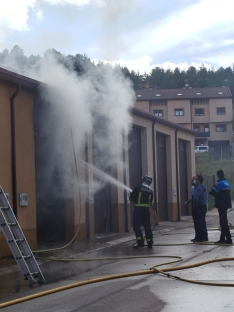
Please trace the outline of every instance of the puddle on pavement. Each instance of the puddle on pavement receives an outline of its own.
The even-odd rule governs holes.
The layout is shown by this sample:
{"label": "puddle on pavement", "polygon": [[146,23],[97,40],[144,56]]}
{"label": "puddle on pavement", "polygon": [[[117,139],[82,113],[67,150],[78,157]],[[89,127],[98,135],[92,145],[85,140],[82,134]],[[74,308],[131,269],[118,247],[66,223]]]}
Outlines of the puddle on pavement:
{"label": "puddle on pavement", "polygon": [[[80,253],[76,255],[70,255],[70,259],[73,258],[96,258],[97,260],[93,261],[65,262],[51,261],[47,261],[39,265],[43,275],[46,281],[46,286],[54,282],[65,280],[72,277],[77,276],[81,274],[106,264],[110,262],[110,260],[99,260],[97,258],[110,257],[115,257],[132,255],[132,254],[136,255],[132,248],[130,244],[123,243],[117,246],[112,246],[108,248],[104,248],[96,250],[89,251],[84,253]],[[36,288],[43,288],[44,283],[36,283],[30,288],[28,281],[23,279],[23,277],[20,271],[16,270],[6,274],[0,275],[0,303],[15,299],[21,297],[23,292],[27,291],[31,289],[32,291]],[[10,266],[14,265],[14,260],[9,262]],[[145,249],[145,252],[140,253],[148,253],[148,249]],[[45,289],[41,289],[41,291]],[[49,255],[45,256],[48,257]]]}

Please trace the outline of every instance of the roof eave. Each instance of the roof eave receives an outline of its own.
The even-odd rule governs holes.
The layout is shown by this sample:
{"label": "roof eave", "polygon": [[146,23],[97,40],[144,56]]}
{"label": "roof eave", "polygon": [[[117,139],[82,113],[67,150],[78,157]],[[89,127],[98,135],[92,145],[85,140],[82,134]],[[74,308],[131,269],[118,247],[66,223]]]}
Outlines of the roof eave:
{"label": "roof eave", "polygon": [[42,83],[34,79],[12,72],[2,68],[0,68],[0,80],[7,82],[11,84],[19,84],[23,87],[35,90],[39,89],[38,88],[41,84]]}
{"label": "roof eave", "polygon": [[174,123],[166,120],[162,118],[160,118],[151,114],[135,108],[132,108],[131,113],[137,115],[151,120],[157,122],[167,125],[176,129],[184,131],[189,133],[193,134],[197,133],[195,131],[184,127]]}

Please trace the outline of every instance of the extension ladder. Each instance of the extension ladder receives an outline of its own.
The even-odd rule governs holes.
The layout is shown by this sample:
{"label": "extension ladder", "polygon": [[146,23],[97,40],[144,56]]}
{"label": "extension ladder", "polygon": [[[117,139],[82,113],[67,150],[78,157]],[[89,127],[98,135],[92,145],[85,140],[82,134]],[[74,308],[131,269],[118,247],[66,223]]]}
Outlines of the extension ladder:
{"label": "extension ladder", "polygon": [[35,278],[38,278],[38,283],[45,283],[45,280],[32,252],[23,233],[10,205],[3,190],[0,185],[0,227],[10,248],[12,253],[21,272],[25,280],[29,281],[30,286],[36,282]]}

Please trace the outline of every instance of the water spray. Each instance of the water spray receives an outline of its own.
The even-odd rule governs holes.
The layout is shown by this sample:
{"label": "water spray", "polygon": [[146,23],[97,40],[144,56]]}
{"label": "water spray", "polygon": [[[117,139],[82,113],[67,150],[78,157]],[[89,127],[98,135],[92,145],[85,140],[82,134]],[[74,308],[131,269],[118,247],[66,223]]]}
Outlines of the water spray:
{"label": "water spray", "polygon": [[82,165],[83,167],[88,166],[89,169],[92,170],[95,175],[111,183],[112,184],[117,186],[131,193],[132,191],[132,189],[125,185],[121,182],[109,175],[98,169],[92,165],[86,162],[81,159],[79,159],[79,161]]}

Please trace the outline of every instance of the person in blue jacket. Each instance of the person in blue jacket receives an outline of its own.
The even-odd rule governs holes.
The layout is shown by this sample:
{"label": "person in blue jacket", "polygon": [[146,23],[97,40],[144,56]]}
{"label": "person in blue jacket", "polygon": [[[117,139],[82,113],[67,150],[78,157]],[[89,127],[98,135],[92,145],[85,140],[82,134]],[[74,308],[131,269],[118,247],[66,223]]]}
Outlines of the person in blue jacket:
{"label": "person in blue jacket", "polygon": [[215,200],[215,206],[218,210],[219,214],[220,225],[221,231],[220,240],[215,243],[228,244],[233,244],[232,240],[228,223],[227,212],[228,208],[231,208],[232,206],[230,192],[230,186],[228,182],[225,178],[224,175],[224,171],[221,169],[217,171],[217,178],[218,176],[217,184],[212,188],[211,192],[208,193],[213,196],[214,196]]}
{"label": "person in blue jacket", "polygon": [[193,242],[201,242],[208,241],[208,234],[207,230],[205,217],[207,212],[208,197],[207,190],[203,183],[203,175],[199,174],[195,176],[195,183],[193,198],[193,207],[194,211],[196,211],[195,215],[196,217],[196,239],[193,240]]}
{"label": "person in blue jacket", "polygon": [[153,242],[153,236],[151,228],[150,215],[150,206],[153,200],[153,192],[149,185],[152,183],[152,176],[145,175],[142,179],[141,185],[135,186],[129,197],[130,201],[133,201],[135,206],[134,210],[133,219],[133,229],[136,235],[137,245],[133,248],[143,247],[145,246],[144,241],[143,234],[141,229],[141,225],[145,226],[144,227],[145,233],[148,248],[152,248]]}

